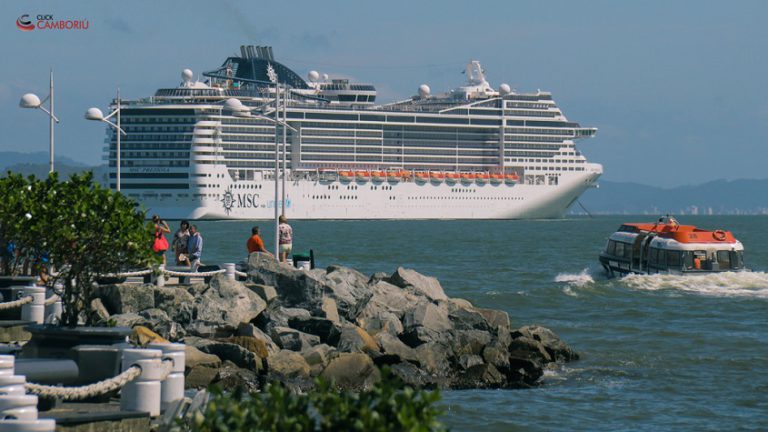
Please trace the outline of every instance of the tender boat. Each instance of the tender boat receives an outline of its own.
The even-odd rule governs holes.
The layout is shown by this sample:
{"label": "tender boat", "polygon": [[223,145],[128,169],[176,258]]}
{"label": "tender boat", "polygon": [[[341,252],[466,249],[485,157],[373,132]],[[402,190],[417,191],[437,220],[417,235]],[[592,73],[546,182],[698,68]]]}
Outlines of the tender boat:
{"label": "tender boat", "polygon": [[680,225],[672,216],[661,217],[656,223],[624,223],[609,239],[599,258],[601,264],[609,275],[634,273],[639,274],[653,274],[660,273],[667,274],[686,275],[733,271],[745,271],[743,257],[744,247],[733,235],[730,231],[701,229],[691,225]]}

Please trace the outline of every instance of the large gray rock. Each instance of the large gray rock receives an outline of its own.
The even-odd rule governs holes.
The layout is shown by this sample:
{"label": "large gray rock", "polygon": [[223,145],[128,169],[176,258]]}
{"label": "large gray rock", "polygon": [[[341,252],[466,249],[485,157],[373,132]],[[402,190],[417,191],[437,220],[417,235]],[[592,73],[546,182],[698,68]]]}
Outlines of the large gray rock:
{"label": "large gray rock", "polygon": [[267,309],[258,316],[255,323],[258,327],[266,333],[271,335],[273,327],[290,327],[289,321],[293,320],[307,320],[311,318],[310,312],[304,309],[298,308],[289,308],[281,306],[276,302],[274,302],[269,305]]}
{"label": "large gray rock", "polygon": [[446,377],[452,374],[451,358],[452,354],[450,348],[438,342],[430,342],[421,345],[415,348],[416,359],[421,369],[436,378],[441,377]]}
{"label": "large gray rock", "polygon": [[358,316],[356,321],[358,325],[371,335],[374,336],[381,332],[384,332],[396,336],[402,333],[404,329],[399,317],[393,313],[386,311],[380,311],[364,316]]}
{"label": "large gray rock", "polygon": [[164,310],[157,308],[150,308],[140,312],[139,316],[143,318],[144,322],[140,324],[149,328],[164,338],[172,341],[176,341],[186,336],[186,331],[184,327],[178,323],[172,320]]}
{"label": "large gray rock", "polygon": [[321,377],[332,382],[338,387],[346,389],[361,390],[370,388],[374,384],[379,381],[380,377],[379,371],[375,366],[370,357],[361,353],[340,353],[337,357],[333,359],[323,371]]}
{"label": "large gray rock", "polygon": [[336,349],[326,344],[321,344],[312,347],[300,353],[310,367],[310,375],[314,377],[318,376],[325,368],[329,363],[332,358],[336,355],[337,351]]}
{"label": "large gray rock", "polygon": [[333,345],[337,345],[338,343],[341,332],[341,325],[329,319],[316,317],[297,317],[295,318],[291,318],[288,322],[289,327],[319,337],[322,343]]}
{"label": "large gray rock", "polygon": [[552,331],[544,327],[532,325],[534,326],[525,326],[512,333],[513,340],[518,337],[522,336],[540,342],[553,361],[565,362],[579,359],[579,355],[566,344]]}
{"label": "large gray rock", "polygon": [[268,303],[271,303],[277,296],[277,292],[275,287],[267,285],[258,284],[250,283],[245,283],[246,287],[250,289],[256,293],[264,300]]}
{"label": "large gray rock", "polygon": [[180,286],[167,286],[165,287],[155,287],[153,292],[155,307],[164,310],[170,319],[184,326],[188,325],[193,320],[195,313],[195,297],[184,288]]}
{"label": "large gray rock", "polygon": [[248,392],[254,392],[258,390],[258,383],[259,381],[257,373],[248,369],[239,367],[234,363],[227,361],[222,365],[213,381],[214,384],[229,392],[235,391],[236,389],[241,388]]}
{"label": "large gray rock", "polygon": [[342,327],[338,343],[336,348],[342,352],[376,353],[380,350],[376,342],[366,331],[359,327],[352,324],[347,324]]}
{"label": "large gray rock", "polygon": [[147,284],[138,285],[134,284],[119,284],[117,285],[100,285],[94,289],[94,297],[100,299],[111,315],[118,314],[137,313],[143,310],[155,307],[154,298],[154,286]]}
{"label": "large gray rock", "polygon": [[324,289],[323,276],[322,274],[303,271],[286,265],[282,265],[271,256],[261,253],[252,253],[249,258],[249,277],[254,283],[272,286],[276,288],[279,300],[284,306],[301,308],[311,311],[317,311],[321,308]]}
{"label": "large gray rock", "polygon": [[421,295],[425,296],[433,301],[442,300],[447,300],[448,298],[444,292],[438,280],[433,277],[423,275],[411,269],[406,269],[400,266],[392,275],[388,280],[393,284],[403,288],[408,288]]}
{"label": "large gray rock", "polygon": [[195,299],[196,312],[195,321],[214,324],[221,331],[225,331],[232,335],[240,324],[250,322],[258,316],[266,307],[266,303],[263,299],[239,282],[229,280],[223,275],[217,275],[211,281],[208,289]]}
{"label": "large gray rock", "polygon": [[403,321],[404,331],[402,337],[404,342],[413,347],[417,346],[424,343],[435,341],[444,341],[450,339],[451,335],[448,333],[454,328],[448,317],[447,307],[444,305],[437,305],[433,303],[423,303],[413,309],[406,312]]}
{"label": "large gray rock", "polygon": [[188,337],[184,339],[184,343],[194,347],[204,353],[216,355],[223,361],[230,361],[239,367],[255,371],[261,369],[262,365],[261,358],[251,351],[242,346],[235,343],[206,339],[195,337]]}
{"label": "large gray rock", "polygon": [[116,327],[125,327],[132,328],[138,325],[143,325],[146,323],[146,319],[137,313],[126,313],[124,314],[114,314],[110,316],[110,321],[114,322]]}
{"label": "large gray rock", "polygon": [[381,331],[386,331],[395,335],[402,333],[404,329],[401,321],[406,312],[428,302],[424,297],[416,295],[384,281],[379,281],[369,287],[373,294],[356,318],[357,324],[373,335]]}
{"label": "large gray rock", "polygon": [[268,350],[269,354],[272,354],[280,350],[280,349],[269,336],[260,329],[254,325],[250,323],[242,323],[235,332],[235,336],[251,337],[260,340],[264,343]]}
{"label": "large gray rock", "polygon": [[480,330],[457,330],[452,333],[453,336],[450,340],[449,345],[452,349],[455,355],[467,354],[478,355],[482,354],[483,348],[490,344],[493,338],[493,337],[489,332]]}
{"label": "large gray rock", "polygon": [[195,347],[189,344],[185,344],[185,368],[188,370],[200,366],[210,367],[215,368],[220,366],[222,362],[220,358],[213,354],[204,353]]}
{"label": "large gray rock", "polygon": [[269,357],[269,366],[270,372],[278,374],[288,378],[308,378],[310,375],[310,367],[304,358],[300,353],[288,350],[282,350]]}
{"label": "large gray rock", "polygon": [[339,314],[350,320],[355,318],[371,297],[372,293],[368,286],[368,277],[353,269],[341,266],[329,266],[323,282],[325,283],[325,292],[331,295],[336,301]]}
{"label": "large gray rock", "polygon": [[386,332],[380,332],[373,337],[381,348],[381,352],[387,354],[396,356],[403,361],[409,361],[418,364],[418,358],[415,350],[404,343],[399,339],[391,334]]}
{"label": "large gray rock", "polygon": [[480,330],[487,331],[491,329],[485,317],[477,310],[471,307],[467,307],[453,302],[447,302],[448,315],[451,322],[456,329],[463,330]]}
{"label": "large gray rock", "polygon": [[284,350],[299,351],[303,351],[321,343],[320,337],[306,333],[287,327],[274,327],[272,330],[271,338],[278,346]]}

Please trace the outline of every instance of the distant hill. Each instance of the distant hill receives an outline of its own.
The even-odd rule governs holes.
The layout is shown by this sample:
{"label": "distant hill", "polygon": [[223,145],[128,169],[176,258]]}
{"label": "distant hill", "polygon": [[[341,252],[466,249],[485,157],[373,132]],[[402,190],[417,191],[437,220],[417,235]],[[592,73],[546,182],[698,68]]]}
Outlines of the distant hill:
{"label": "distant hill", "polygon": [[[693,214],[768,214],[768,179],[753,180],[744,178],[743,180],[717,180],[698,185],[683,186],[672,188],[662,188],[632,183],[599,181],[600,187],[586,191],[580,199],[581,204],[592,214]],[[577,204],[572,207],[572,213],[579,214],[585,211]]]}
{"label": "distant hill", "polygon": [[[24,174],[24,176],[33,175],[39,178],[43,178],[47,177],[49,171],[48,152],[23,153],[17,152],[0,152],[0,177],[4,177],[7,171]],[[90,166],[66,157],[62,157],[56,156],[54,167],[60,178],[66,178],[75,173],[79,173],[85,171],[93,171],[95,180],[103,185],[106,184],[106,165]]]}
{"label": "distant hill", "polygon": [[[49,157],[49,152],[43,152],[23,153],[21,152],[0,152],[0,171],[7,171],[9,167],[29,164],[33,165],[42,164],[48,167]],[[72,167],[86,168],[88,165],[74,160],[65,156],[55,156],[55,167],[60,164],[66,165]],[[47,173],[47,168],[45,172]]]}

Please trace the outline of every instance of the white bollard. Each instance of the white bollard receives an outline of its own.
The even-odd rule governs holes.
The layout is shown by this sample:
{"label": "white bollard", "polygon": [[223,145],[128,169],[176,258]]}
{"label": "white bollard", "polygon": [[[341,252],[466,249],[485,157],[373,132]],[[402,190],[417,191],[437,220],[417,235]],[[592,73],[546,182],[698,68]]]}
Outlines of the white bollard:
{"label": "white bollard", "polygon": [[2,375],[0,378],[0,395],[22,395],[26,394],[25,383],[26,385],[26,377],[21,375]]}
{"label": "white bollard", "polygon": [[173,361],[173,366],[167,377],[162,381],[161,390],[161,402],[164,411],[171,404],[184,398],[185,382],[184,384],[185,361],[185,345],[174,343],[150,343],[147,348],[154,349],[160,349],[163,353],[163,360],[169,359]]}
{"label": "white bollard", "polygon": [[15,357],[12,355],[0,355],[0,376],[12,376],[16,373],[14,371],[15,365]]}
{"label": "white bollard", "polygon": [[[61,298],[59,297],[56,302],[45,306],[45,323],[58,323],[61,319],[63,308],[63,304]],[[46,289],[46,299],[56,295],[54,289]],[[59,292],[63,292],[63,286],[57,283],[57,288]]]}
{"label": "white bollard", "polygon": [[158,268],[159,274],[155,275],[153,273],[154,283],[157,287],[164,287],[165,285],[165,265],[160,265]]}
{"label": "white bollard", "polygon": [[54,432],[56,428],[56,424],[54,419],[39,419],[35,420],[0,420],[0,430],[4,432]]}
{"label": "white bollard", "polygon": [[28,286],[23,288],[23,297],[32,296],[33,298],[32,302],[21,306],[21,319],[24,321],[32,321],[38,324],[42,324],[44,322],[45,314],[45,300],[46,290],[44,287]]}
{"label": "white bollard", "polygon": [[35,420],[38,418],[37,406],[38,398],[36,395],[17,395],[0,395],[0,420],[6,419]]}
{"label": "white bollard", "polygon": [[235,270],[235,264],[233,263],[227,263],[223,264],[225,269],[225,273],[228,280],[234,281],[236,279]]}
{"label": "white bollard", "polygon": [[122,389],[120,405],[122,410],[147,412],[153,417],[159,416],[161,411],[161,381],[164,372],[161,360],[162,351],[154,349],[124,349],[123,356],[122,372],[134,365],[138,365],[142,370],[141,375],[125,385]]}

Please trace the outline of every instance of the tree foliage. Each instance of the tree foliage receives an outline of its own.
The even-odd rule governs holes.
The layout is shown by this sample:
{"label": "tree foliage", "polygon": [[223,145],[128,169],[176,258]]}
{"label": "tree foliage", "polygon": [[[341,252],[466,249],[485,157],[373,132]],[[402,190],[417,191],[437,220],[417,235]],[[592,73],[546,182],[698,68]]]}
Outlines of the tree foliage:
{"label": "tree foliage", "polygon": [[441,431],[446,429],[436,420],[443,411],[435,405],[440,399],[439,392],[411,388],[385,369],[381,371],[383,379],[369,390],[360,392],[340,391],[330,382],[318,379],[314,390],[303,394],[293,393],[279,383],[270,384],[263,393],[247,393],[241,390],[226,394],[216,388],[211,388],[212,396],[204,410],[195,414],[189,423],[182,426],[196,432],[242,431],[339,431],[382,432],[397,431],[418,432]]}
{"label": "tree foliage", "polygon": [[134,201],[121,194],[102,187],[94,182],[90,172],[80,175],[73,175],[66,181],[60,181],[54,172],[46,180],[10,173],[0,180],[0,249],[3,254],[0,263],[0,275],[37,275],[41,268],[51,266],[58,272],[46,282],[52,287],[59,280],[63,285],[64,313],[61,321],[67,325],[76,325],[81,317],[90,325],[92,317],[88,312],[92,294],[92,287],[98,276],[134,268],[145,268],[158,260],[151,252],[152,225],[145,221],[145,212],[138,209]]}

